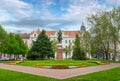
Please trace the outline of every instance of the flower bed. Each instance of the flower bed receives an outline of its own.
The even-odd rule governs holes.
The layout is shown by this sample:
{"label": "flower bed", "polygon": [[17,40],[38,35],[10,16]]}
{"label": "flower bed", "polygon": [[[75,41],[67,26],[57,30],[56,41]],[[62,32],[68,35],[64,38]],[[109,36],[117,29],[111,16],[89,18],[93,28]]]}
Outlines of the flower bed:
{"label": "flower bed", "polygon": [[15,65],[17,63],[15,62],[8,62],[5,64]]}
{"label": "flower bed", "polygon": [[103,62],[97,61],[93,61],[90,63],[95,63],[99,65],[104,65],[109,64],[107,62]]}
{"label": "flower bed", "polygon": [[69,69],[78,68],[82,68],[87,66],[72,66],[60,65],[47,66],[41,66],[37,65],[34,67],[41,68],[54,69]]}
{"label": "flower bed", "polygon": [[101,62],[98,64],[103,65],[109,64],[106,62]]}
{"label": "flower bed", "polygon": [[6,62],[6,64],[8,64],[13,65],[22,63],[24,61],[15,61],[13,62]]}
{"label": "flower bed", "polygon": [[55,69],[68,69],[69,67],[70,66],[65,66],[55,65],[57,66],[53,66],[50,68]]}

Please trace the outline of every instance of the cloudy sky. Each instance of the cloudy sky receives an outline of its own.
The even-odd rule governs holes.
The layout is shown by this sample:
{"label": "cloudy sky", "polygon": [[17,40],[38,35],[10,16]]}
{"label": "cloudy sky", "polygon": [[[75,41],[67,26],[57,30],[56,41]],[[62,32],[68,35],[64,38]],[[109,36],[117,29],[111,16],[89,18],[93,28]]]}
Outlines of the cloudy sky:
{"label": "cloudy sky", "polygon": [[6,31],[11,32],[19,32],[17,31],[26,32],[30,32],[39,28],[39,29],[56,30],[60,29],[65,30],[76,30],[80,29],[81,23],[84,22],[85,22],[85,25],[87,25],[86,21],[86,17],[91,14],[95,13],[101,10],[111,10],[112,8],[120,5],[120,0],[0,0],[0,23]]}

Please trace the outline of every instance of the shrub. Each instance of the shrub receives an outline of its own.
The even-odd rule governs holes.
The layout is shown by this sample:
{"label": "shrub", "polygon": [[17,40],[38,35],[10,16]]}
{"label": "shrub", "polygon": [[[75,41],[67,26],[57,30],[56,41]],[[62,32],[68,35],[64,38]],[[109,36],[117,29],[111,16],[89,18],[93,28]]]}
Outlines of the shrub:
{"label": "shrub", "polygon": [[32,52],[27,55],[27,59],[34,60],[40,59],[39,58],[40,54],[36,52]]}

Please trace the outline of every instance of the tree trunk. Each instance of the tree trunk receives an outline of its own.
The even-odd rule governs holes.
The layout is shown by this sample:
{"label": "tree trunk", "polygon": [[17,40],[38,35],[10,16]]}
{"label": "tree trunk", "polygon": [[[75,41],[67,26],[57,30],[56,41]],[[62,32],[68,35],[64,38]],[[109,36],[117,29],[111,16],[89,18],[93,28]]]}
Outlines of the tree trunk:
{"label": "tree trunk", "polygon": [[105,53],[103,53],[103,60],[105,60]]}
{"label": "tree trunk", "polygon": [[67,51],[65,54],[66,60],[67,58]]}
{"label": "tree trunk", "polygon": [[116,44],[114,44],[114,51],[113,60],[116,61],[116,54],[117,56],[116,48]]}
{"label": "tree trunk", "polygon": [[109,55],[107,54],[109,54],[106,50],[105,54],[106,52],[106,60],[109,60]]}

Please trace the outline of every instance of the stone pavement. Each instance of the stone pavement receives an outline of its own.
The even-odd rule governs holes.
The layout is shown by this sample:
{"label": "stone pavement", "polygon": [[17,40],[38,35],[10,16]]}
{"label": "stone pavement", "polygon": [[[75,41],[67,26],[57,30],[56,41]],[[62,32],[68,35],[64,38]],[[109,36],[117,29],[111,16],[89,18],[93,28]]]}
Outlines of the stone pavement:
{"label": "stone pavement", "polygon": [[24,66],[10,65],[4,64],[0,64],[0,68],[11,70],[12,70],[20,72],[32,74],[42,76],[54,78],[61,79],[69,78],[72,77],[86,74],[95,72],[109,69],[117,67],[120,67],[120,64],[111,64],[105,65],[95,66],[82,68],[72,69],[47,69],[39,68]]}

